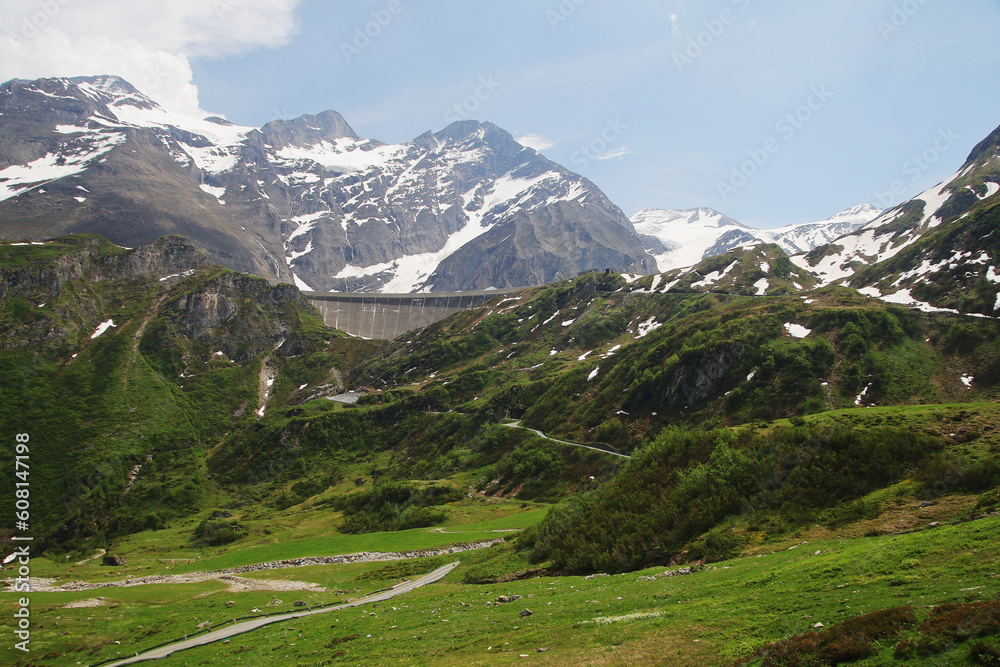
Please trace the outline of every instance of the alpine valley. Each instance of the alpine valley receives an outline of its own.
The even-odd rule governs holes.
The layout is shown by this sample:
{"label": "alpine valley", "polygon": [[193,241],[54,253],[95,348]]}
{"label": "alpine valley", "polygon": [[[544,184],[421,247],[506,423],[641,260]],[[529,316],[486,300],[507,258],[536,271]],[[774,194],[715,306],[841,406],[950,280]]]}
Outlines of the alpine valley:
{"label": "alpine valley", "polygon": [[[0,90],[0,360],[1,504],[12,509],[3,520],[4,634],[16,637],[18,608],[30,609],[30,653],[10,652],[12,665],[119,665],[162,656],[162,665],[487,665],[529,662],[544,665],[993,665],[1000,652],[1000,191],[1000,129],[981,143],[953,178],[886,212],[862,205],[823,222],[759,231],[714,211],[644,210],[630,220],[589,181],[555,164],[492,124],[463,122],[395,147],[359,138],[334,111],[254,128],[172,115],[119,78],[90,77],[7,82]],[[390,341],[356,338],[327,325],[305,291],[446,292],[505,288],[491,301]],[[30,550],[30,606],[16,588],[24,549]]]}

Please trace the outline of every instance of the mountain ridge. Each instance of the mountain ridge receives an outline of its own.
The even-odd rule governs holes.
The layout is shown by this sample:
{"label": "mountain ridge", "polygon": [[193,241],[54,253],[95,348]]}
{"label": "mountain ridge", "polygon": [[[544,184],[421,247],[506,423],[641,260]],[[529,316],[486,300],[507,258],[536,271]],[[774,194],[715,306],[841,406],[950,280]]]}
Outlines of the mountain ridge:
{"label": "mountain ridge", "polygon": [[[591,182],[516,142],[510,134],[489,122],[461,121],[398,146],[361,138],[337,111],[271,122],[260,128],[241,127],[217,116],[199,119],[169,113],[119,77],[102,76],[6,82],[0,89],[0,111],[6,119],[0,130],[0,237],[40,239],[70,233],[97,232],[122,245],[139,245],[161,235],[179,234],[190,238],[216,262],[315,291],[418,291],[520,287],[568,277],[592,268],[647,271],[656,270],[625,215]],[[462,248],[498,226],[510,233],[490,238],[497,260],[487,266]]]}
{"label": "mountain ridge", "polygon": [[630,218],[643,239],[647,251],[656,257],[660,272],[692,266],[705,259],[723,254],[735,248],[756,243],[777,244],[789,255],[811,250],[858,229],[880,215],[882,211],[869,204],[860,204],[822,221],[795,224],[775,229],[758,229],[729,217],[711,208],[682,210],[666,209],[644,209]]}

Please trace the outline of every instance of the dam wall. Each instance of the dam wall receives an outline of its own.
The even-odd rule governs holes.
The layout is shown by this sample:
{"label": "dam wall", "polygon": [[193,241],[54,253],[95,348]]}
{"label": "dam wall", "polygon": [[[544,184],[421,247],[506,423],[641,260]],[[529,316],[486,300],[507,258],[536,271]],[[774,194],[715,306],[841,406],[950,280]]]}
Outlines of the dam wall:
{"label": "dam wall", "polygon": [[458,312],[477,308],[494,299],[518,294],[521,290],[449,293],[407,294],[377,294],[301,292],[319,311],[327,325],[362,338],[392,340],[409,331],[424,328]]}

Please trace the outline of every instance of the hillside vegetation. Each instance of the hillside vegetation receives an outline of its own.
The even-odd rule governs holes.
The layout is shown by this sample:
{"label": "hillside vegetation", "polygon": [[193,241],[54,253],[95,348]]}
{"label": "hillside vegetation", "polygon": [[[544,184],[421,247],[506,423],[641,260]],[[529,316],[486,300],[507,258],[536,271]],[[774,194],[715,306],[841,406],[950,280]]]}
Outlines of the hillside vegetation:
{"label": "hillside vegetation", "polygon": [[[32,531],[47,574],[63,578],[111,576],[97,565],[72,566],[98,548],[126,555],[132,577],[202,571],[308,556],[421,549],[507,537],[505,543],[463,555],[445,590],[479,598],[507,585],[537,596],[564,576],[628,573],[653,567],[706,566],[723,578],[722,564],[825,539],[829,545],[899,537],[935,522],[969,522],[970,531],[994,531],[1000,494],[1000,328],[994,319],[910,310],[834,286],[810,291],[772,249],[740,251],[703,268],[733,281],[708,291],[680,283],[665,292],[662,278],[593,273],[496,300],[394,341],[363,341],[330,329],[297,290],[209,264],[181,238],[127,251],[96,237],[76,236],[36,245],[0,245],[0,394],[3,432],[31,434]],[[655,645],[664,630],[670,606],[636,586],[622,600],[586,584],[609,607],[592,614],[584,601],[551,600],[573,610],[554,626],[602,647]],[[769,644],[810,630],[808,625],[759,620],[744,643],[731,640],[737,629],[716,617],[687,615],[685,623],[706,623],[717,649],[683,655],[804,665],[827,645]],[[435,557],[344,574],[305,569],[330,592],[309,594],[316,603],[332,602],[369,581],[388,585],[446,562]],[[891,636],[914,644],[899,655],[945,655],[955,642],[923,648],[932,615],[886,614]],[[103,629],[92,642],[76,631],[68,640],[50,640],[56,657],[77,649],[104,660],[117,652]],[[137,589],[122,589],[112,625],[120,633],[150,609]],[[917,583],[930,565],[885,566],[884,579],[931,596],[932,586]],[[350,649],[318,646],[331,664],[361,656],[356,646],[397,661],[407,656],[357,640]],[[954,565],[976,582],[996,570],[995,557],[979,554]],[[806,582],[807,572],[771,559],[767,567],[791,581]],[[623,635],[588,619],[633,615]],[[481,629],[452,637],[468,660]],[[768,295],[746,293],[761,273],[775,277]],[[865,605],[868,612],[900,605],[885,592]],[[204,581],[180,596],[193,614]],[[356,406],[329,400],[349,389],[363,394]],[[0,499],[13,503],[13,478],[0,480]],[[157,632],[171,633],[170,614],[155,612]],[[322,664],[300,652],[276,664]],[[371,634],[369,621],[351,620],[350,634]],[[67,593],[53,591],[40,600],[55,606]],[[581,657],[566,645],[554,652],[566,660]],[[909,535],[914,549],[927,549],[921,532]],[[413,604],[444,604],[428,591]],[[0,463],[13,469],[13,450],[4,448]],[[538,629],[538,640],[556,645],[555,634]],[[997,594],[992,580],[973,601]],[[942,562],[958,558],[935,541]],[[253,592],[254,610],[267,601]]]}

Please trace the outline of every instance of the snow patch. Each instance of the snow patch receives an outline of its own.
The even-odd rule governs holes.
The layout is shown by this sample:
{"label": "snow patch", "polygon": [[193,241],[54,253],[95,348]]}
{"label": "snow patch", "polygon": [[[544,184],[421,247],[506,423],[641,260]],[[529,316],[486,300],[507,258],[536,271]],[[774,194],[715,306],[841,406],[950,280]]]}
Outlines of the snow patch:
{"label": "snow patch", "polygon": [[125,141],[127,136],[122,133],[109,133],[97,136],[85,146],[74,149],[64,146],[62,151],[49,154],[23,165],[12,165],[0,171],[0,202],[9,199],[30,189],[33,185],[43,184],[83,172],[94,161]]}
{"label": "snow patch", "polygon": [[759,296],[765,295],[767,290],[769,287],[769,281],[767,278],[763,278],[753,285],[757,290],[756,295]]}
{"label": "snow patch", "polygon": [[588,378],[588,382],[594,380],[598,375],[600,371],[600,367],[596,367],[589,375]]}
{"label": "snow patch", "polygon": [[637,340],[645,337],[654,331],[662,327],[662,323],[657,323],[654,316],[643,322],[638,325],[638,334],[636,337]]}
{"label": "snow patch", "polygon": [[971,389],[975,379],[972,375],[963,375],[961,378],[962,383],[968,388]]}
{"label": "snow patch", "polygon": [[914,298],[909,289],[905,289],[890,295],[881,298],[888,303],[893,303],[912,307],[928,313],[948,313],[959,314],[958,310],[945,308],[937,308],[926,302],[922,302]]}
{"label": "snow patch", "polygon": [[216,187],[205,184],[201,184],[199,188],[208,194],[213,196],[221,202],[222,198],[225,194],[227,188],[221,187]]}
{"label": "snow patch", "polygon": [[293,273],[292,275],[295,286],[299,289],[303,291],[307,291],[311,292],[315,290],[304,281],[295,274]]}
{"label": "snow patch", "polygon": [[861,406],[863,401],[866,396],[872,385],[870,383],[856,398],[854,402],[856,406]]}
{"label": "snow patch", "polygon": [[326,140],[308,147],[288,146],[276,152],[276,157],[288,162],[311,161],[333,171],[344,172],[358,172],[367,171],[377,167],[384,168],[392,161],[402,158],[406,152],[406,145],[380,145],[370,140],[358,140],[351,138],[339,138],[331,142]]}
{"label": "snow patch", "polygon": [[804,326],[792,323],[786,323],[784,327],[787,333],[793,337],[800,339],[804,339],[812,333],[812,330],[808,329]]}
{"label": "snow patch", "polygon": [[738,266],[739,261],[735,260],[728,266],[724,270],[712,272],[704,276],[702,281],[691,284],[691,288],[710,287],[727,275]]}
{"label": "snow patch", "polygon": [[176,274],[172,274],[159,279],[159,282],[165,282],[171,279],[181,277],[187,277],[194,274],[195,270],[191,269],[182,273]]}
{"label": "snow patch", "polygon": [[91,339],[95,339],[99,337],[111,328],[117,327],[116,326],[113,321],[113,319],[106,320],[108,321],[102,323],[96,328],[95,332],[91,335]]}

